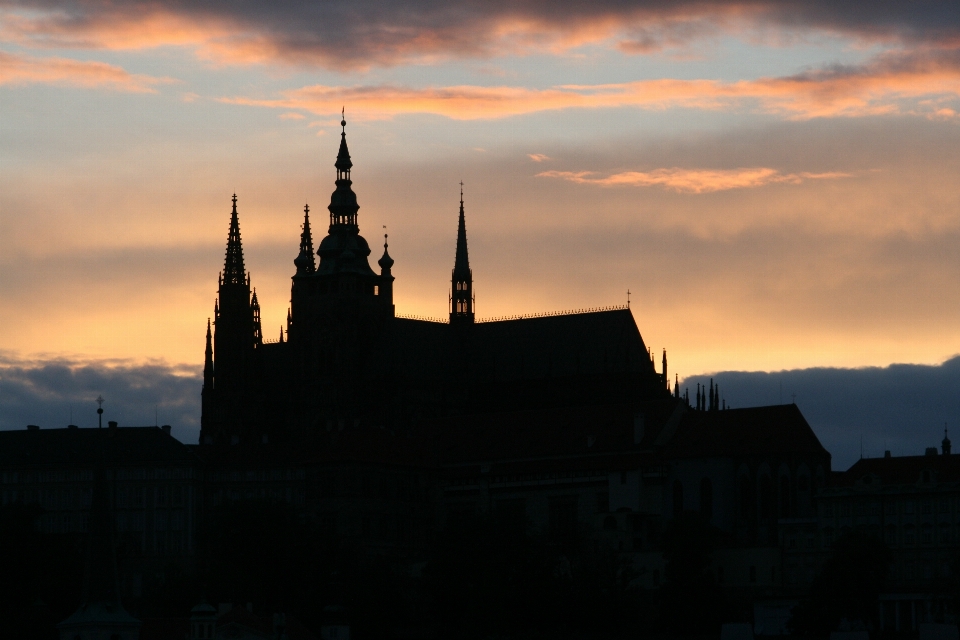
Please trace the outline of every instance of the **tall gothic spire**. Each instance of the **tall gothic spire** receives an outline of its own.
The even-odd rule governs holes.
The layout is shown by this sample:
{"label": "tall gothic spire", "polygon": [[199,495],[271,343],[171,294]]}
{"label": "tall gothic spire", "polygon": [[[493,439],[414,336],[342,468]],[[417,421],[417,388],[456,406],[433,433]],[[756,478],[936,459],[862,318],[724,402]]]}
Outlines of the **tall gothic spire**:
{"label": "tall gothic spire", "polygon": [[467,242],[465,226],[465,219],[462,183],[461,184],[461,193],[456,251],[454,271],[454,279],[466,280],[471,278],[471,271],[469,265]]}
{"label": "tall gothic spire", "polygon": [[304,221],[301,235],[300,250],[298,255],[294,262],[297,268],[297,275],[305,275],[312,274],[316,271],[313,245],[309,217],[309,206],[305,204],[304,211]]}
{"label": "tall gothic spire", "polygon": [[206,335],[205,360],[203,375],[204,377],[204,390],[208,390],[213,388],[214,368],[212,340],[211,323],[209,317]]}
{"label": "tall gothic spire", "polygon": [[468,256],[463,195],[463,184],[461,181],[461,190],[458,229],[455,262],[452,274],[450,322],[474,323],[474,300],[472,286],[472,270],[470,269]]}
{"label": "tall gothic spire", "polygon": [[223,283],[232,284],[244,284],[246,280],[242,246],[238,220],[237,203],[237,197],[235,193],[232,198],[233,205],[226,251],[225,265],[223,275]]}

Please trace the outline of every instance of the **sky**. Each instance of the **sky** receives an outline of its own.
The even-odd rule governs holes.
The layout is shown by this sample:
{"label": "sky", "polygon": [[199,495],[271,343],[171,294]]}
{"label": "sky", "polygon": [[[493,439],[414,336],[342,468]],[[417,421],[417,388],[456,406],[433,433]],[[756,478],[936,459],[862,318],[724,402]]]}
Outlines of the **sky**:
{"label": "sky", "polygon": [[[462,179],[479,317],[611,306],[629,302],[645,340],[687,384],[752,372],[754,383],[731,403],[764,402],[763,381],[786,375],[817,434],[865,428],[817,410],[827,383],[856,385],[870,373],[908,384],[899,363],[952,380],[951,358],[960,352],[960,186],[960,5],[955,2],[699,1],[484,1],[183,2],[0,0],[0,428],[22,428],[22,421],[65,421],[63,405],[92,413],[86,396],[108,387],[123,418],[143,425],[167,418],[195,440],[197,376],[223,258],[232,193],[237,193],[246,262],[261,303],[265,335],[277,336],[285,320],[304,204],[310,205],[319,232],[333,186],[341,107],[345,109],[361,231],[375,248],[389,230],[398,314],[445,316]],[[927,444],[960,411],[931,397],[928,413],[901,414],[900,429],[920,430],[905,450]],[[852,455],[850,438],[837,439],[843,457]],[[862,393],[859,416],[877,408]]]}

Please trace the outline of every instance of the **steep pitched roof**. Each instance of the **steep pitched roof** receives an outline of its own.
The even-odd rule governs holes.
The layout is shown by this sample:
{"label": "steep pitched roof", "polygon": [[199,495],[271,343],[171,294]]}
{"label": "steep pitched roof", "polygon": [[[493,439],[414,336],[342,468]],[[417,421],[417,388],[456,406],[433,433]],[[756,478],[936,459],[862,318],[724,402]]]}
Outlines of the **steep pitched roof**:
{"label": "steep pitched roof", "polygon": [[444,374],[447,362],[461,363],[470,377],[503,380],[623,372],[655,373],[645,345],[629,308],[613,310],[478,323],[461,329],[442,323],[396,318],[388,332],[386,343],[392,365],[415,372]]}
{"label": "steep pitched roof", "polygon": [[699,458],[729,456],[756,456],[809,454],[829,456],[798,408],[795,404],[712,411],[690,411],[684,416],[664,453],[666,458]]}

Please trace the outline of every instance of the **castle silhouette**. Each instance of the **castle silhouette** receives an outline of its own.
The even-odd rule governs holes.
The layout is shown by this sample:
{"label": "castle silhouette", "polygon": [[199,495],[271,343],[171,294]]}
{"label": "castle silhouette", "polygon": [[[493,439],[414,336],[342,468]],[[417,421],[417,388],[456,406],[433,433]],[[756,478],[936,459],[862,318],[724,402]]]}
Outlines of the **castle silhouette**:
{"label": "castle silhouette", "polygon": [[328,233],[314,253],[309,207],[305,207],[299,252],[296,256],[286,328],[281,330],[279,341],[265,341],[258,299],[244,264],[236,195],[233,199],[226,253],[212,327],[208,321],[202,399],[201,445],[250,447],[279,442],[290,442],[319,431],[371,424],[402,430],[424,420],[456,415],[670,399],[665,351],[659,374],[628,308],[484,322],[475,318],[472,270],[469,263],[462,188],[454,265],[451,278],[449,322],[396,317],[393,299],[394,276],[386,236],[377,274],[369,265],[370,247],[359,231],[357,198],[350,178],[352,166],[344,128],[336,161],[336,187],[330,199]]}

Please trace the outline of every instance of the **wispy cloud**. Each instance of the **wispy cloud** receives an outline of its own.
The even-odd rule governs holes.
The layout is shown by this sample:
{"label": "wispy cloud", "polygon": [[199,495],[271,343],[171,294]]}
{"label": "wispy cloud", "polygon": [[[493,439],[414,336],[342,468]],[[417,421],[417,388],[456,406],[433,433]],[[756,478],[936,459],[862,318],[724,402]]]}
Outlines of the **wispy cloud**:
{"label": "wispy cloud", "polygon": [[327,86],[314,85],[288,91],[275,98],[227,97],[222,102],[326,114],[337,112],[343,103],[349,103],[355,118],[387,119],[404,113],[432,113],[460,120],[508,117],[550,110],[577,108],[609,108],[735,110],[773,114],[796,120],[829,117],[858,117],[887,114],[913,114],[928,117],[943,117],[960,109],[960,52],[953,54],[884,54],[861,66],[831,66],[794,75],[728,82],[706,79],[660,79],[601,85],[561,85],[545,89],[510,86],[484,86],[466,85],[418,88],[392,85]]}
{"label": "wispy cloud", "polygon": [[82,61],[57,57],[36,57],[11,54],[0,50],[0,85],[43,84],[67,85],[88,88],[103,88],[119,91],[149,93],[154,93],[156,85],[174,82],[174,79],[132,74],[117,66],[95,61]]}
{"label": "wispy cloud", "polygon": [[527,154],[532,161],[540,163],[546,160],[552,159],[543,154]]}
{"label": "wispy cloud", "polygon": [[851,174],[838,172],[816,173],[794,173],[784,174],[774,169],[762,167],[720,170],[687,169],[675,167],[645,172],[630,171],[599,177],[597,173],[588,171],[575,172],[554,170],[538,173],[537,177],[558,178],[572,182],[606,187],[621,186],[643,187],[660,186],[678,192],[695,194],[746,188],[754,188],[776,183],[788,183],[797,184],[809,179],[833,179],[851,177]]}

